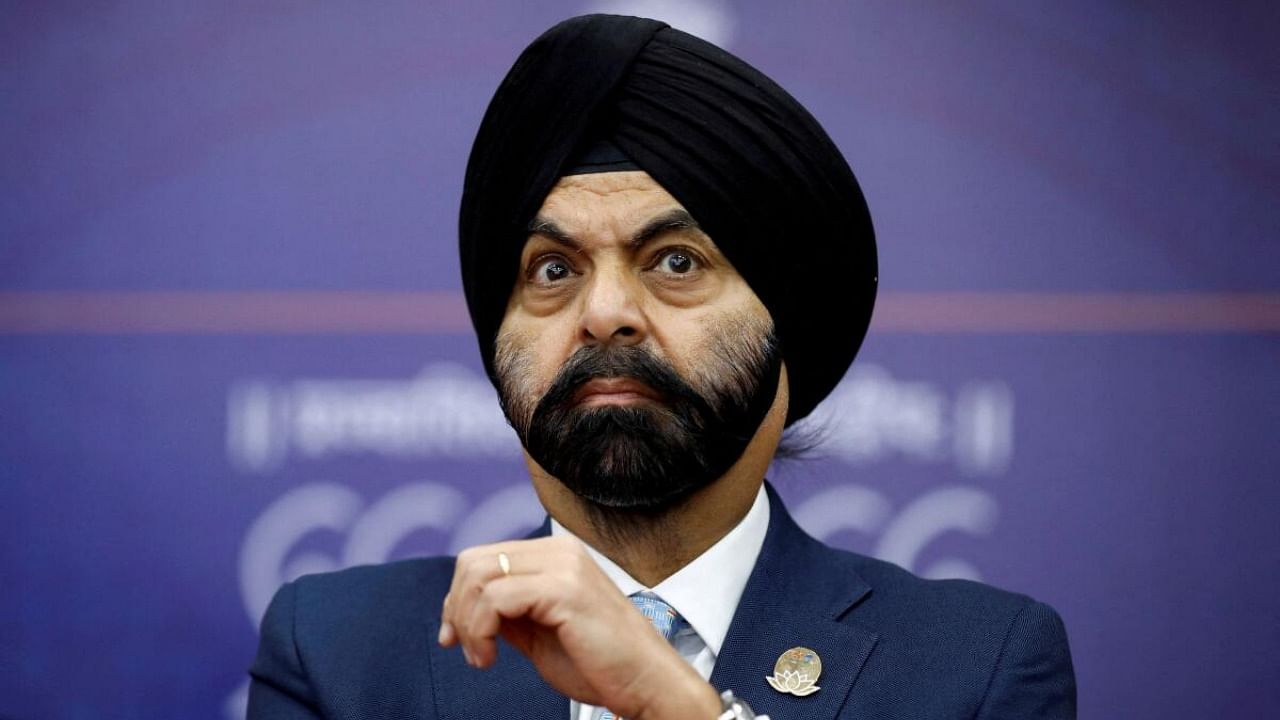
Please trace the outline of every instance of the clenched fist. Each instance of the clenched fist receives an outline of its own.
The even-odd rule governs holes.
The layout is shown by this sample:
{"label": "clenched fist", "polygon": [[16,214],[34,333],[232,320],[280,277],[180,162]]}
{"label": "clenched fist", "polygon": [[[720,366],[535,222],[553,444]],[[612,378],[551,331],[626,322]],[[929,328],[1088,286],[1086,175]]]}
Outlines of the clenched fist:
{"label": "clenched fist", "polygon": [[597,566],[577,539],[569,537],[552,537],[472,547],[460,553],[448,595],[444,602],[439,642],[445,646],[460,645],[469,665],[485,669],[495,662],[499,635],[527,656],[550,686],[579,702],[607,707],[620,716],[637,720],[707,720],[718,716],[720,704],[715,690],[686,663]]}

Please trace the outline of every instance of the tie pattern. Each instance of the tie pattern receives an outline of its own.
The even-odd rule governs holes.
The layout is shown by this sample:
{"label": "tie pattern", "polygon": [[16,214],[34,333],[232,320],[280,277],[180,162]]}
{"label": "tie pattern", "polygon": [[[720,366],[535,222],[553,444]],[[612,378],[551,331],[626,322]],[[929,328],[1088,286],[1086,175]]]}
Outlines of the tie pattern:
{"label": "tie pattern", "polygon": [[[682,619],[672,607],[655,596],[646,594],[635,594],[628,597],[632,603],[653,625],[658,632],[670,643],[683,624]],[[606,709],[598,716],[598,720],[620,720],[611,710]]]}

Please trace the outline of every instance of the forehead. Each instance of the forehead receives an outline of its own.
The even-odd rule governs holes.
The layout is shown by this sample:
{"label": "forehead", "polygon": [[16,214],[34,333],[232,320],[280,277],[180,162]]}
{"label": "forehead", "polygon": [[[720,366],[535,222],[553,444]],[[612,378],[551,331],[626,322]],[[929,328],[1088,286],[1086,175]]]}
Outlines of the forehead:
{"label": "forehead", "polygon": [[561,178],[548,194],[537,215],[560,224],[586,229],[595,229],[599,225],[636,224],[646,221],[656,213],[681,208],[680,203],[643,170],[572,175]]}

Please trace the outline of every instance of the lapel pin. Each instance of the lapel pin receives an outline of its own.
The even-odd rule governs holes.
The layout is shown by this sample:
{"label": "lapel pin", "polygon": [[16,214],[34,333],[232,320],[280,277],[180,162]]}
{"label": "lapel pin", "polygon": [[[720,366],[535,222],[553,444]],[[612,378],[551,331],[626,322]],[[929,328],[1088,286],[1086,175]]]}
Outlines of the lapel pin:
{"label": "lapel pin", "polygon": [[802,697],[816,692],[821,688],[815,685],[822,671],[822,663],[816,652],[806,647],[795,647],[784,652],[776,661],[773,677],[766,676],[767,682],[777,691]]}

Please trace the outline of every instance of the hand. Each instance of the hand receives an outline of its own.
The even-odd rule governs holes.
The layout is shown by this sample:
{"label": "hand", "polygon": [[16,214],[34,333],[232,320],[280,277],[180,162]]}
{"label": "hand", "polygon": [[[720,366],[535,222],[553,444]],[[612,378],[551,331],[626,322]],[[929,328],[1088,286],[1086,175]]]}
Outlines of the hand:
{"label": "hand", "polygon": [[[622,716],[636,720],[712,719],[720,712],[717,693],[675,651],[604,574],[575,538],[558,537],[508,542],[470,548],[459,554],[451,588],[444,602],[439,642],[446,647],[459,643],[468,663],[478,668],[489,668],[497,658],[499,635],[528,657],[548,684],[561,693],[588,704],[608,707]],[[498,558],[504,552],[510,561],[510,575],[504,574]]]}

